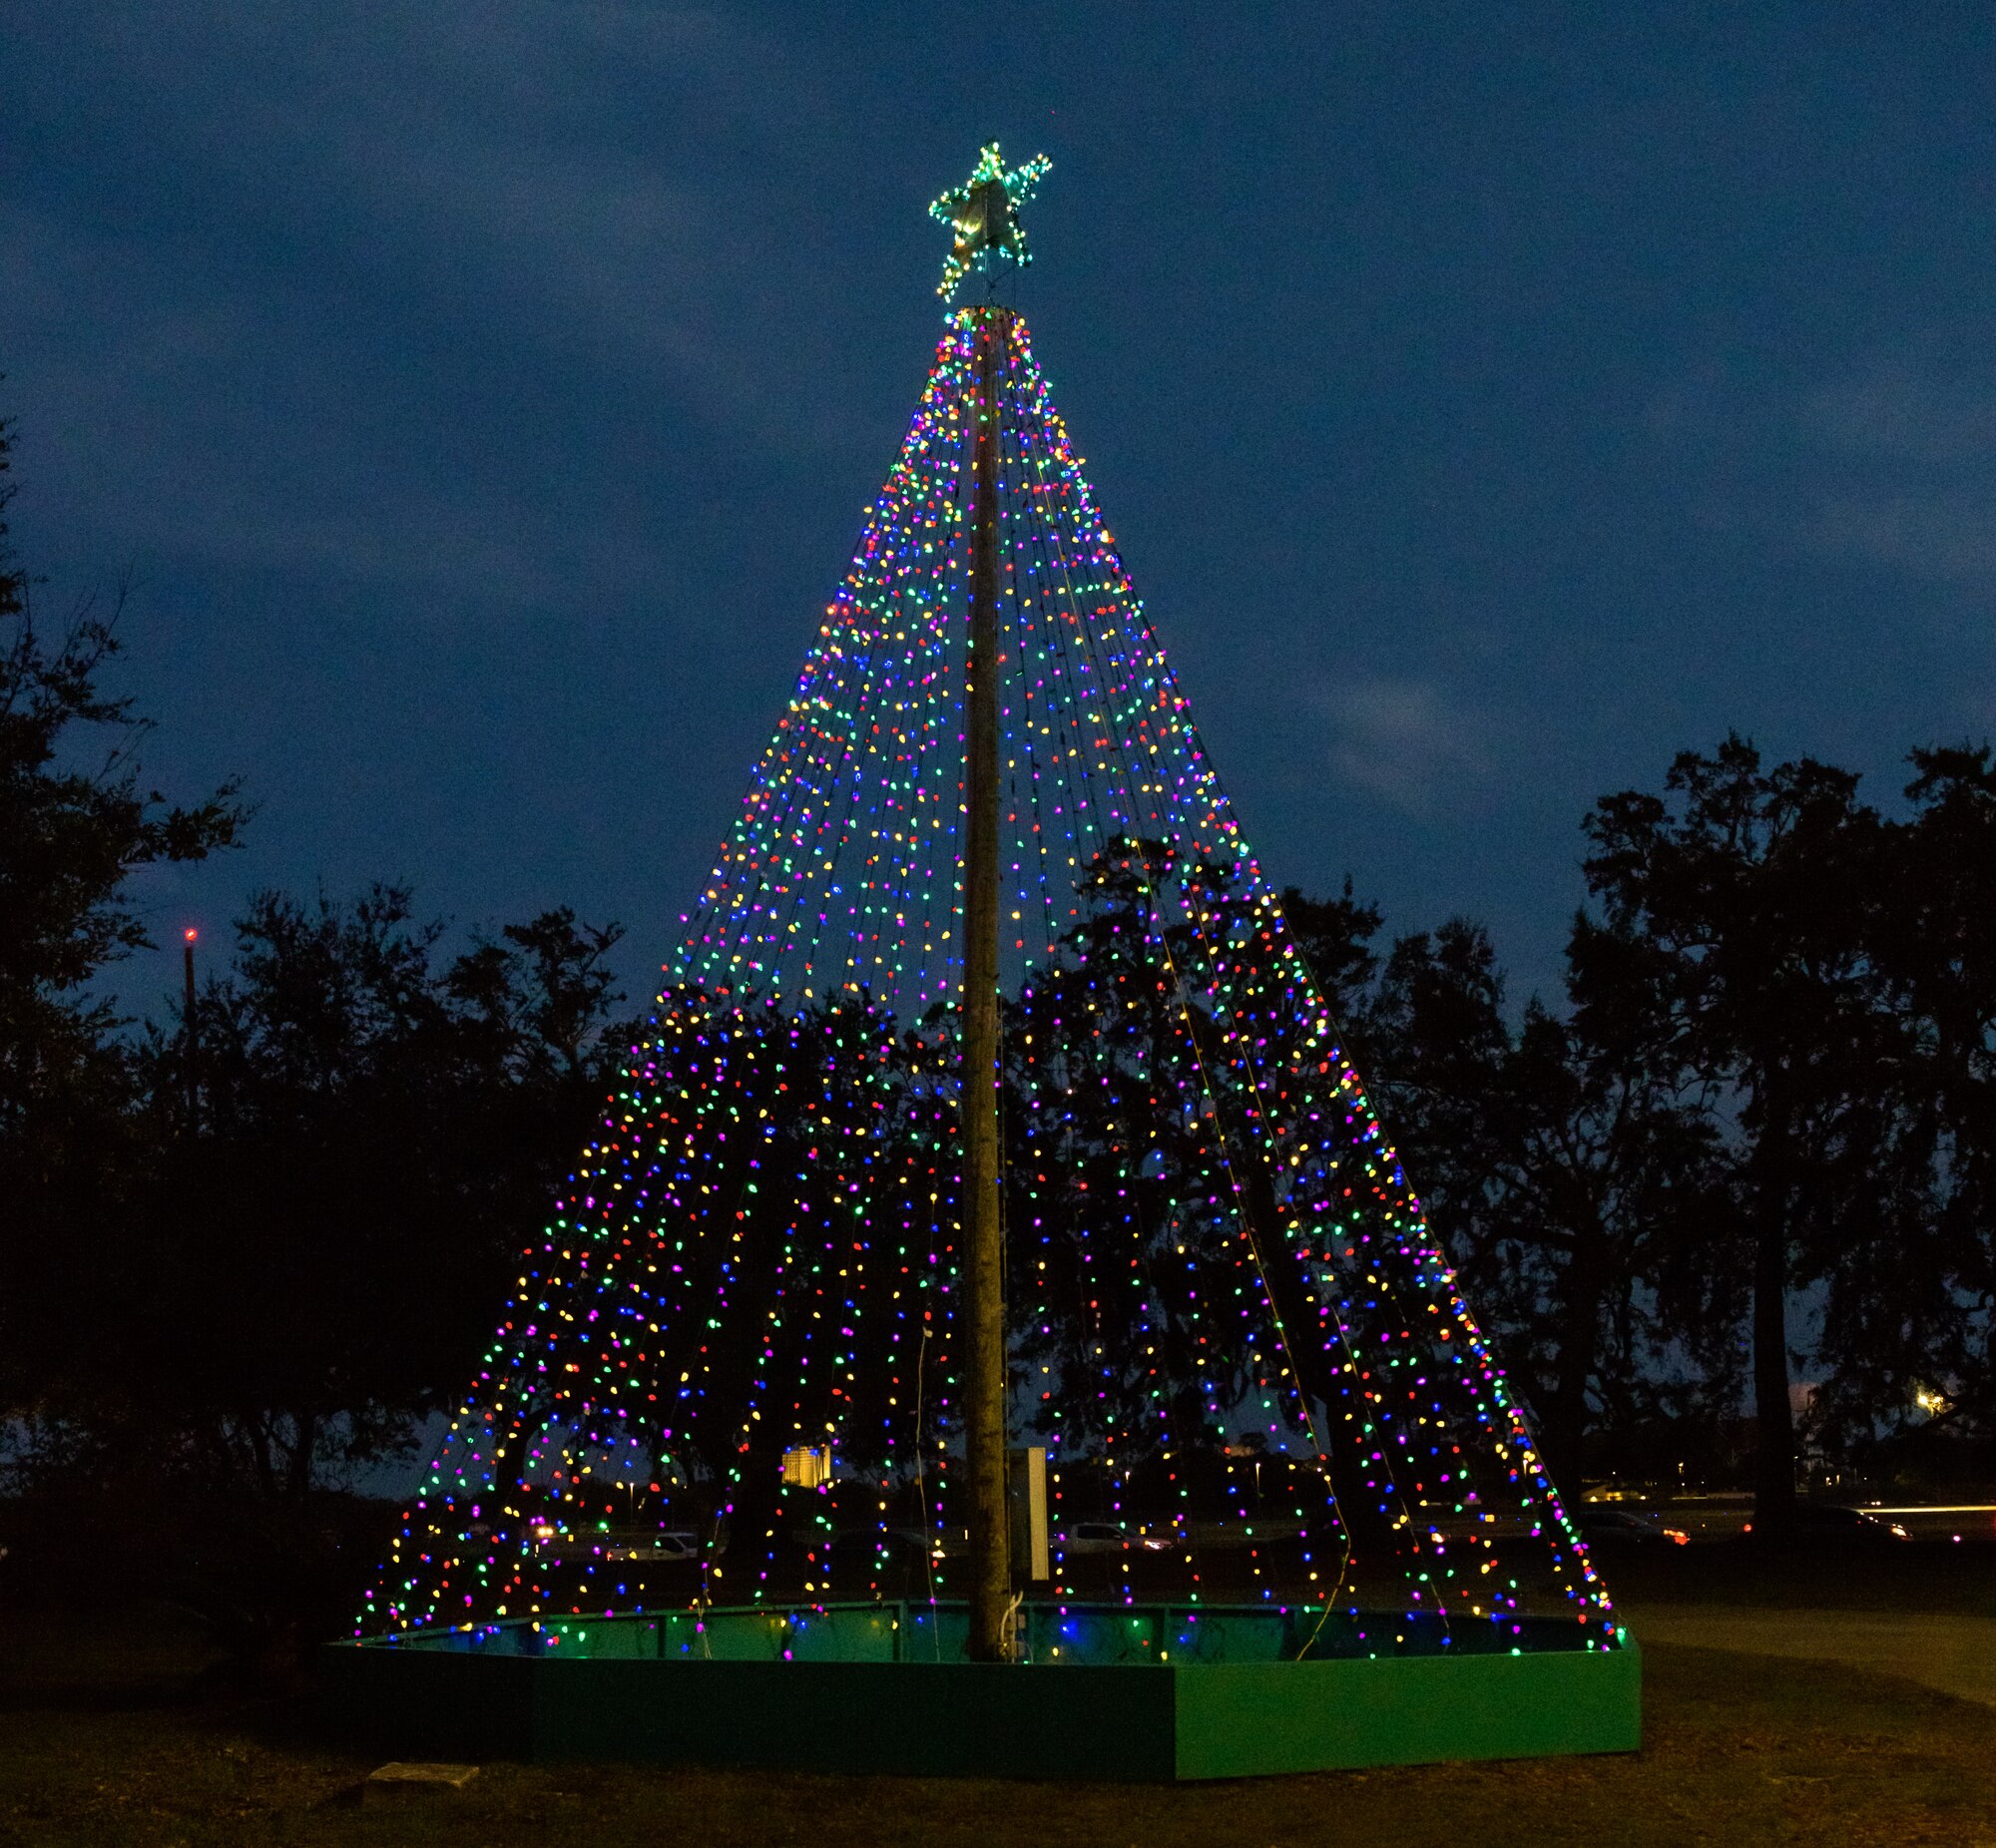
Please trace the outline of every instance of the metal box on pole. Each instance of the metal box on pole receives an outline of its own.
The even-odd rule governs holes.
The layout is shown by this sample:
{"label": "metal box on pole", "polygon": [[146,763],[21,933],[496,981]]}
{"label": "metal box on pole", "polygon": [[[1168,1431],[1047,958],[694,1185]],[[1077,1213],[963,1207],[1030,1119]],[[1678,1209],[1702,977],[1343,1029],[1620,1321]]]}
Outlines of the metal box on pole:
{"label": "metal box on pole", "polygon": [[1016,1583],[1035,1584],[1051,1580],[1047,1496],[1046,1451],[1044,1447],[1012,1448],[1008,1454],[1008,1509],[1011,1557]]}

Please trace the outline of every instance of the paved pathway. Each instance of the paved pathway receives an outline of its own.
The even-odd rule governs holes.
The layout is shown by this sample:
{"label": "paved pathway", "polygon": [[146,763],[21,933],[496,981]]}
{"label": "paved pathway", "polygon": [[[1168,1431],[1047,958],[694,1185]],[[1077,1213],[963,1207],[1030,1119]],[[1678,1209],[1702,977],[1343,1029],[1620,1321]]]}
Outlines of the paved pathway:
{"label": "paved pathway", "polygon": [[1902,1676],[1957,1697],[1996,1706],[1996,1618],[1925,1614],[1895,1614],[1807,1609],[1773,1610],[1757,1607],[1630,1604],[1617,1606],[1638,1642],[1676,1643],[1778,1656],[1832,1660],[1876,1672]]}

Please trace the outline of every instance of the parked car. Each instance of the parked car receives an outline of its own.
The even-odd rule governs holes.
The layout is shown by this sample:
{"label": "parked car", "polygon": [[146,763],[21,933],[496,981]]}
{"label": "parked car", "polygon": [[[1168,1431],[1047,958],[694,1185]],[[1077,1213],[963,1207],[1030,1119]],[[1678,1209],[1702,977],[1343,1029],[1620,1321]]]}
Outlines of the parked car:
{"label": "parked car", "polygon": [[697,1562],[702,1554],[698,1535],[688,1531],[660,1531],[655,1533],[634,1535],[624,1534],[609,1537],[602,1556],[607,1560],[632,1561],[659,1565]]}
{"label": "parked car", "polygon": [[1166,1540],[1131,1534],[1122,1524],[1103,1522],[1077,1522],[1063,1535],[1053,1536],[1052,1551],[1075,1555],[1115,1553],[1135,1548],[1151,1551],[1166,1551],[1172,1543]]}
{"label": "parked car", "polygon": [[1900,1524],[1855,1508],[1803,1502],[1796,1505],[1778,1531],[1763,1527],[1756,1533],[1755,1523],[1747,1522],[1742,1532],[1751,1539],[1795,1545],[1824,1547],[1851,1546],[1862,1547],[1885,1546],[1911,1541],[1908,1531]]}
{"label": "parked car", "polygon": [[1688,1545],[1690,1537],[1685,1530],[1667,1526],[1659,1517],[1636,1510],[1583,1505],[1574,1516],[1574,1524],[1588,1546],[1614,1550]]}

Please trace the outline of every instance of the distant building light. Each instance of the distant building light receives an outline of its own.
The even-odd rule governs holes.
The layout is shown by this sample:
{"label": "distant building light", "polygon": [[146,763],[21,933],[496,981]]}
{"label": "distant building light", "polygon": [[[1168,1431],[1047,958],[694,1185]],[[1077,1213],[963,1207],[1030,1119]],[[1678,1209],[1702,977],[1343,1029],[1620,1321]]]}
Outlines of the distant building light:
{"label": "distant building light", "polygon": [[832,1461],[830,1447],[791,1448],[782,1454],[782,1480],[785,1485],[814,1489],[827,1484],[832,1477]]}

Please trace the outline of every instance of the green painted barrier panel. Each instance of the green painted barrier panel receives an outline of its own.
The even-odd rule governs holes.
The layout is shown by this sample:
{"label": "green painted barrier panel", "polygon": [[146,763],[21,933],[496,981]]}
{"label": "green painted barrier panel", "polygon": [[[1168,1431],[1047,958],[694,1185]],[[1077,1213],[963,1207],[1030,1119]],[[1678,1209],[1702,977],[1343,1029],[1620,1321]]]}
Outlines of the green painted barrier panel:
{"label": "green painted barrier panel", "polygon": [[[596,1759],[776,1769],[1128,1781],[1190,1780],[1424,1762],[1635,1750],[1640,1743],[1641,1657],[1638,1648],[1577,1649],[1551,1618],[1446,1639],[1397,1619],[1360,1617],[1333,1625],[1266,1609],[1076,1607],[1027,1613],[1027,1665],[962,1661],[963,1615],[946,1607],[850,1606],[814,1611],[739,1610],[509,1625],[330,1646],[323,1667],[328,1717],[404,1755],[476,1759]],[[1398,1653],[1358,1653],[1392,1637]]]}
{"label": "green painted barrier panel", "polygon": [[1629,1751],[1640,1747],[1641,1659],[1634,1644],[1616,1650],[1201,1665],[1176,1670],[1176,1776],[1192,1779],[1463,1760]]}

